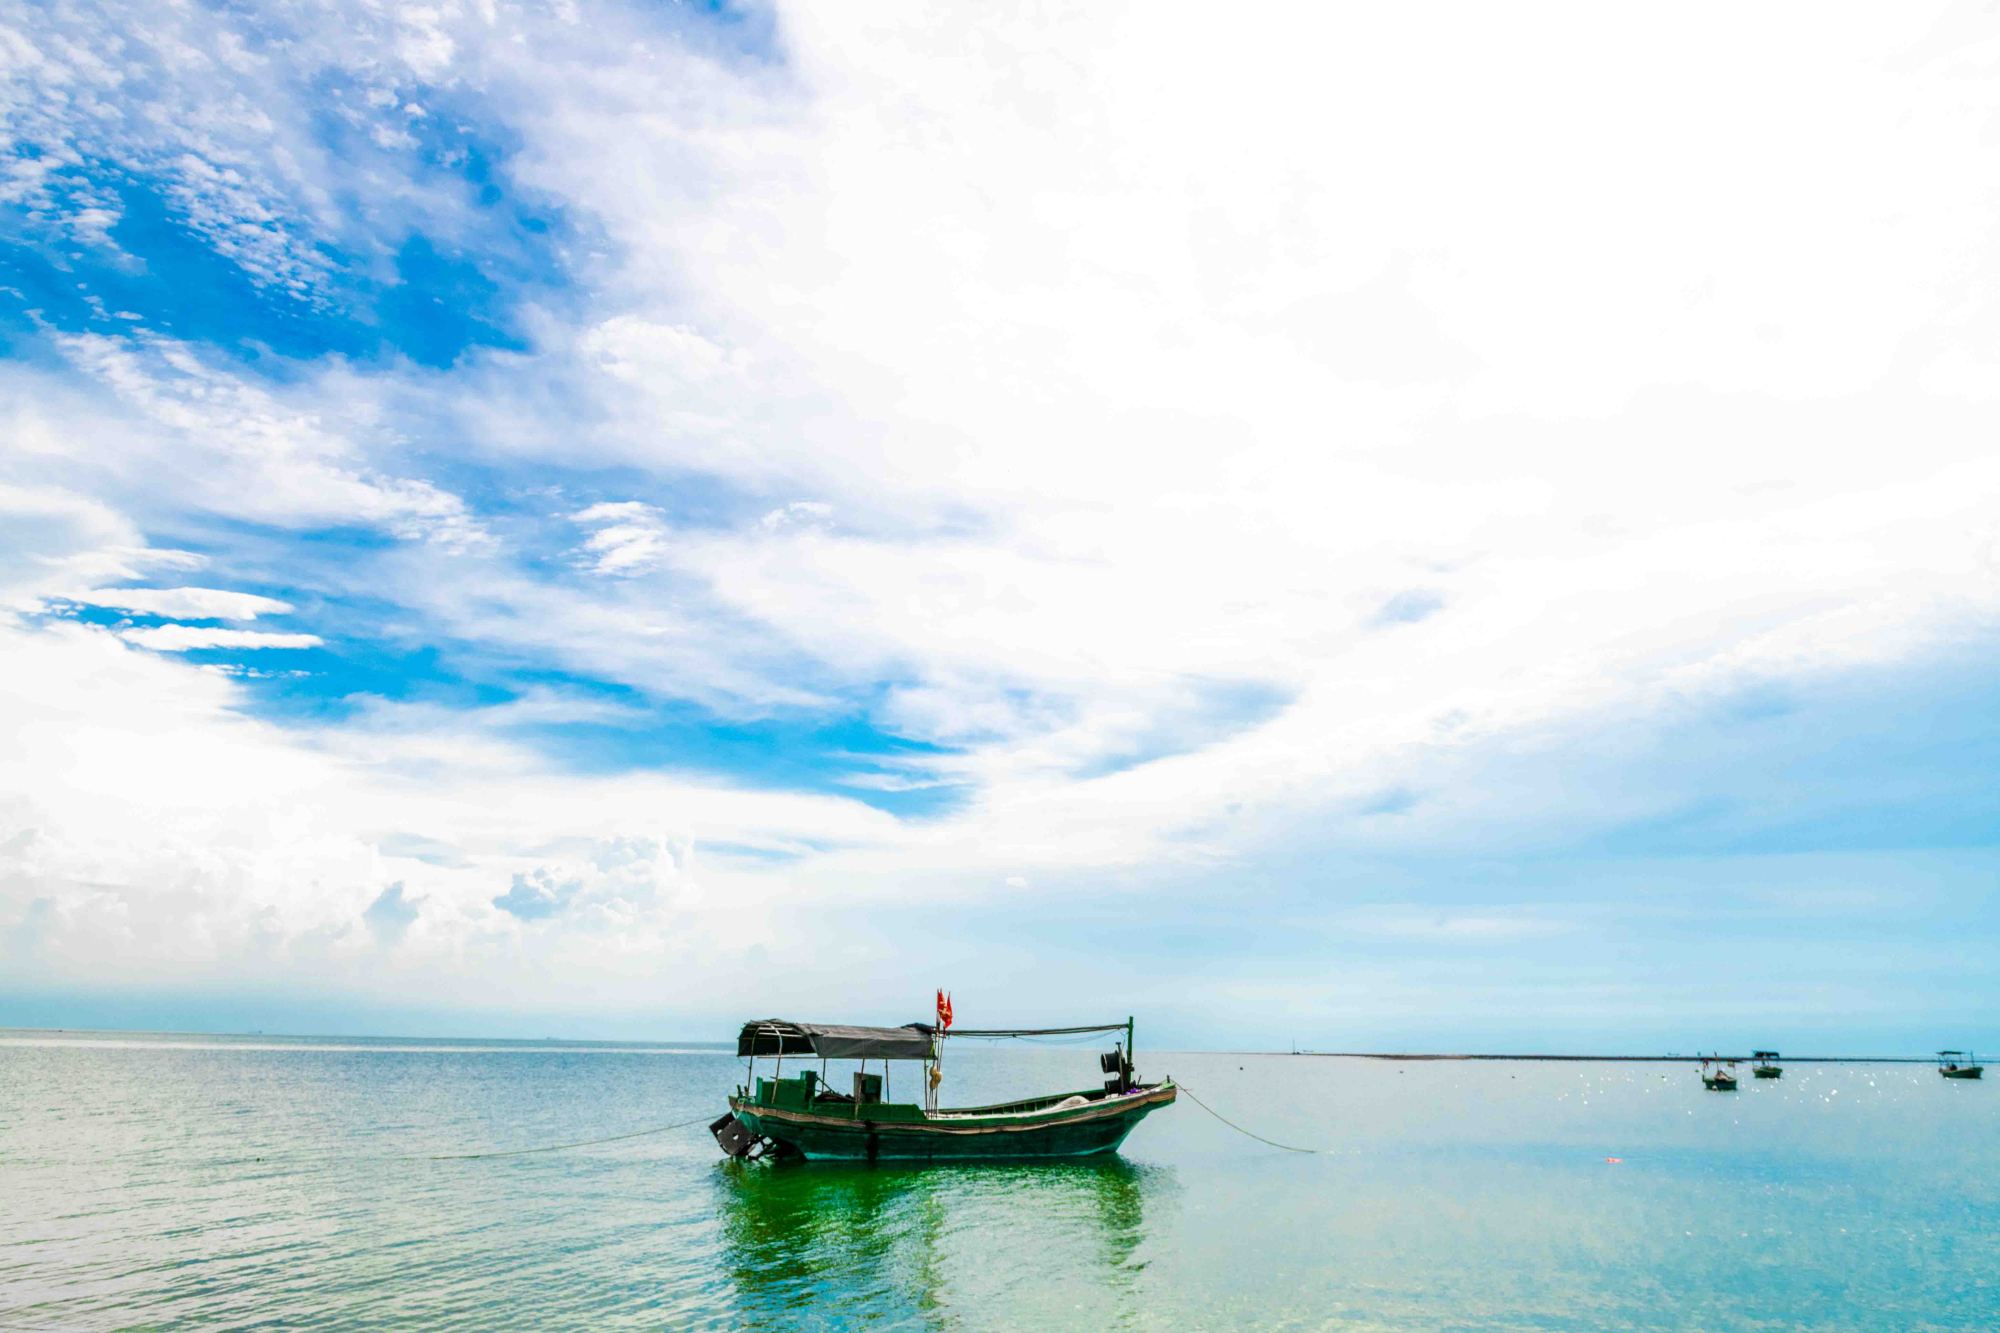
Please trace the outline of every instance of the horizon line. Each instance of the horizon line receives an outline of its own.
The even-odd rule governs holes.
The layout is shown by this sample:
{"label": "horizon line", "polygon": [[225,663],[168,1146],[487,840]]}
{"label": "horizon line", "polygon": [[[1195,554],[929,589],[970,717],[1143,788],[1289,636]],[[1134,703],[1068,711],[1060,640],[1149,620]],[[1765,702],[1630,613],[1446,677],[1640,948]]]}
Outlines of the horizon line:
{"label": "horizon line", "polygon": [[[546,1036],[515,1037],[362,1033],[318,1033],[77,1026],[16,1026],[0,1024],[0,1034],[26,1033],[112,1035],[195,1038],[236,1038],[303,1041],[403,1042],[624,1047],[670,1045],[730,1047],[728,1039],[669,1037],[613,1039]],[[1756,1054],[1516,1053],[1200,1048],[1161,1048],[1157,1054],[1366,1059],[1409,1062],[1587,1062],[1610,1063],[1752,1062]],[[1910,1056],[1826,1055],[1774,1056],[1778,1063],[1925,1064],[1936,1062],[1937,1054]]]}

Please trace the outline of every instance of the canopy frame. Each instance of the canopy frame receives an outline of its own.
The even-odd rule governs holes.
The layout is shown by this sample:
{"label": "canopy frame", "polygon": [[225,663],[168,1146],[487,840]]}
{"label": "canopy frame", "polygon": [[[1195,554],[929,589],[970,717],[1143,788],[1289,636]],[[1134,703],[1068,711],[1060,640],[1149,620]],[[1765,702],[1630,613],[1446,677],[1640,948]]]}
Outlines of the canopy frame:
{"label": "canopy frame", "polygon": [[1131,1018],[1114,1023],[1045,1028],[953,1029],[942,1033],[934,1024],[910,1023],[897,1028],[803,1022],[770,1018],[746,1023],[738,1034],[738,1057],[799,1055],[837,1059],[868,1058],[930,1060],[931,1040],[938,1036],[993,1039],[1057,1036],[1126,1031],[1128,1050],[1133,1024]]}
{"label": "canopy frame", "polygon": [[1027,1029],[952,1029],[947,1035],[972,1038],[1003,1038],[1070,1035],[1127,1030],[1132,1024],[1129,1019],[1114,1023],[1053,1028]]}
{"label": "canopy frame", "polygon": [[860,1060],[863,1072],[869,1059],[883,1060],[883,1094],[886,1098],[891,1060],[923,1061],[930,1073],[919,1084],[926,1109],[936,1111],[936,1088],[942,1064],[941,1041],[948,1036],[991,1039],[1049,1037],[1123,1031],[1125,1038],[1117,1053],[1120,1092],[1132,1075],[1136,1022],[1129,1016],[1124,1022],[1047,1028],[979,1029],[945,1030],[933,1024],[911,1023],[898,1028],[801,1022],[776,1018],[746,1022],[739,1033],[736,1055],[747,1060],[744,1089],[747,1094],[756,1087],[755,1062],[758,1056],[775,1057],[780,1080],[786,1055],[820,1059],[822,1084],[828,1059]]}
{"label": "canopy frame", "polygon": [[801,1022],[777,1019],[747,1022],[739,1033],[737,1056],[742,1057],[800,1055],[829,1059],[928,1060],[933,1029],[925,1024],[910,1024],[895,1028]]}

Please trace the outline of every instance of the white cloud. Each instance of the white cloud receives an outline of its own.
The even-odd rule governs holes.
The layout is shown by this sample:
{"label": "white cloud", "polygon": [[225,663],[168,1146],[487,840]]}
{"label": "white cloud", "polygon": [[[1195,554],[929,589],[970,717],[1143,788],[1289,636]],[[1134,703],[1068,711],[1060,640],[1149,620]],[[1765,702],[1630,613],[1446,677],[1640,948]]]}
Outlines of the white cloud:
{"label": "white cloud", "polygon": [[662,565],[668,553],[669,530],[660,511],[649,505],[636,502],[600,502],[570,515],[573,522],[593,530],[579,552],[583,564],[595,573],[628,576],[643,573]]}
{"label": "white cloud", "polygon": [[152,568],[186,567],[196,562],[184,553],[149,549],[140,533],[123,514],[93,499],[53,486],[16,486],[0,482],[0,611],[34,609],[51,597],[70,597],[105,579],[138,577]]}
{"label": "white cloud", "polygon": [[[453,81],[451,27],[490,31],[495,14],[484,6],[454,4],[377,13],[364,6],[334,9],[262,7],[252,16],[201,5],[152,7],[143,14],[76,0],[0,15],[0,109],[18,150],[0,170],[0,201],[13,206],[29,235],[63,251],[86,245],[135,270],[143,261],[119,252],[113,233],[127,211],[119,184],[137,180],[154,189],[168,215],[256,285],[308,308],[331,309],[344,280],[342,248],[369,260],[417,231],[446,239],[481,220],[468,182],[425,171],[424,144],[405,128],[421,111],[397,93],[436,80]],[[366,210],[345,208],[342,196],[366,196]]]}
{"label": "white cloud", "polygon": [[369,465],[369,403],[350,378],[336,371],[324,380],[283,388],[209,361],[189,344],[144,334],[126,337],[89,334],[59,337],[56,342],[75,370],[111,399],[111,413],[29,369],[15,368],[11,383],[0,381],[0,409],[29,420],[62,411],[71,426],[60,457],[123,466],[136,494],[118,497],[132,506],[158,507],[163,503],[297,528],[352,523],[381,528],[399,537],[428,540],[452,552],[482,545],[488,538],[459,498],[421,479],[386,474]]}
{"label": "white cloud", "polygon": [[691,905],[701,897],[691,875],[694,846],[686,841],[675,843],[655,837],[627,836],[596,841],[557,864],[541,864],[513,875],[508,891],[493,900],[494,906],[526,923],[557,917],[592,917],[612,930],[639,923],[658,906],[671,900]]}
{"label": "white cloud", "polygon": [[[1221,799],[1279,808],[1355,799],[1399,753],[1490,738],[1590,709],[1648,710],[1701,676],[1741,669],[1795,672],[1910,652],[1995,607],[1991,454],[1977,413],[1925,403],[1892,358],[1948,345],[1949,272],[1986,265],[1967,85],[1922,64],[1856,82],[1854,60],[1898,37],[1853,32],[1857,55],[1818,47],[1780,124],[1762,114],[1757,60],[1733,51],[1718,70],[1728,96],[1665,124],[1647,79],[1687,65],[1663,59],[1625,87],[1591,85],[1591,144],[1633,128],[1672,159],[1597,151],[1549,129],[1567,102],[1518,101],[1518,89],[1568,87],[1576,67],[1564,43],[1495,32],[1474,66],[1379,56],[1423,39],[1406,31],[1301,39],[1291,52],[1343,51],[1340,77],[1263,69],[1266,52],[1217,51],[1232,118],[1191,122],[1176,90],[1123,78],[1208,57],[1209,32],[1107,22],[1085,39],[981,16],[992,48],[1047,74],[1030,100],[991,97],[995,70],[966,67],[972,44],[950,29],[849,31],[823,14],[788,9],[785,32],[816,108],[776,138],[768,120],[743,131],[755,159],[717,149],[714,194],[693,210],[611,185],[586,144],[548,162],[635,238],[631,290],[684,238],[713,323],[758,363],[788,363],[802,382],[791,439],[761,433],[734,475],[757,485],[774,463],[872,520],[860,536],[704,534],[681,543],[674,566],[855,681],[899,679],[886,720],[929,739],[970,743],[979,797],[940,839],[1085,862],[1170,859],[1190,828],[1214,828],[1221,849],[1253,844],[1257,821],[1214,821]],[[1097,781],[1072,778],[1169,710],[1184,680],[1258,678],[1296,696],[1281,715],[1233,741]],[[1672,200],[1714,200],[1709,172],[1746,184],[1804,119],[1823,126],[1779,194],[1759,183],[1752,229],[1704,227]],[[1867,180],[1914,203],[1896,222],[1851,206]],[[1370,339],[1397,321],[1427,323],[1440,346],[1399,336],[1391,366]],[[1473,132],[1439,107],[1493,108]],[[1411,131],[1390,150],[1375,129],[1382,117]],[[1048,43],[1093,54],[1036,66]],[[1826,307],[1857,262],[1869,275]],[[1203,58],[1149,47],[1198,40]],[[1875,129],[1907,110],[1906,138]],[[925,222],[870,231],[884,214]]]}
{"label": "white cloud", "polygon": [[789,527],[823,524],[832,516],[833,507],[827,503],[812,501],[795,501],[764,514],[759,524],[767,531],[775,531]]}
{"label": "white cloud", "polygon": [[655,324],[633,315],[611,317],[588,331],[579,339],[580,351],[616,377],[682,393],[694,386],[722,379],[739,379],[746,368],[742,352],[728,350],[688,326]]}
{"label": "white cloud", "polygon": [[[1637,50],[1595,29],[1480,28],[1489,50],[1470,62],[1393,23],[1328,13],[1279,52],[1218,37],[1204,24],[1077,18],[1056,29],[1004,11],[923,29],[790,7],[778,14],[787,68],[729,67],[669,43],[624,60],[580,30],[545,29],[527,46],[454,29],[453,60],[521,130],[520,178],[596,217],[614,243],[598,274],[618,305],[544,332],[552,363],[605,410],[565,439],[563,457],[827,498],[779,503],[740,525],[674,531],[641,499],[586,506],[578,562],[617,581],[558,592],[502,566],[411,561],[398,591],[456,632],[659,692],[763,708],[891,682],[881,720],[974,753],[938,763],[991,794],[983,809],[1039,810],[1045,798],[1170,827],[1201,813],[1173,793],[1185,785],[1273,799],[1331,763],[1434,740],[1440,714],[1475,735],[1620,697],[1639,707],[1676,674],[1790,636],[1810,661],[1838,662],[1941,609],[1992,603],[1977,410],[1911,406],[1912,382],[1888,372],[1896,329],[1938,349],[1941,275],[1988,260],[1977,213],[1969,75],[1876,54],[1920,41],[1919,21],[1819,34],[1795,51],[1779,24],[1747,35],[1791,51],[1791,107],[1772,112],[1745,52],[1682,51],[1715,82],[1698,108],[1662,119],[1669,58],[1615,59],[1616,79],[1577,66],[1568,42]],[[1250,735],[1115,781],[1072,782],[1185,716],[1187,695],[1215,681],[1257,681],[1297,702]],[[346,438],[284,447],[273,494],[324,458],[354,454],[300,512],[382,512],[398,502]],[[422,390],[523,407],[529,424],[569,405],[522,398],[509,362]],[[1198,59],[1232,113],[1192,116],[1176,89],[1138,75]],[[310,415],[259,400],[234,436],[315,440]],[[1751,221],[1715,228],[1696,212],[1727,180],[1752,192]],[[1599,114],[1577,124],[1549,88],[1587,89]],[[1823,312],[1832,254],[1861,285]],[[1849,206],[1877,188],[1909,202],[1894,219]],[[1759,170],[1782,137],[1789,175],[1775,192]],[[1916,509],[1893,521],[1878,499],[1899,483]],[[1036,70],[1033,97],[1005,95],[1014,69]],[[1821,633],[1833,606],[1858,619],[1849,634]],[[1393,149],[1368,125],[1383,115],[1400,127]]]}
{"label": "white cloud", "polygon": [[[34,927],[8,969],[17,981],[98,975],[103,957],[116,955],[128,983],[224,969],[247,984],[309,976],[395,998],[417,968],[428,992],[476,1005],[503,973],[514,996],[566,1007],[580,970],[635,997],[730,974],[750,948],[772,948],[775,885],[720,864],[697,873],[694,848],[706,842],[748,850],[896,839],[895,822],[854,802],[782,793],[755,793],[658,777],[598,778],[553,770],[528,751],[479,735],[476,723],[390,711],[342,729],[288,730],[248,719],[240,683],[172,658],[134,651],[105,630],[58,619],[32,627],[0,621],[0,736],[0,929]],[[561,932],[518,939],[519,922],[491,904],[515,881],[563,885]],[[377,956],[376,941],[397,943],[393,964]]]}
{"label": "white cloud", "polygon": [[159,651],[176,652],[221,648],[248,649],[275,648],[305,648],[321,646],[324,640],[313,634],[258,631],[174,624],[130,629],[120,631],[121,638],[138,646]]}
{"label": "white cloud", "polygon": [[[620,244],[609,285],[625,308],[581,339],[622,422],[589,444],[669,475],[688,466],[758,492],[807,487],[852,520],[838,537],[775,507],[753,526],[687,531],[646,561],[730,616],[739,664],[792,644],[851,689],[894,679],[883,719],[926,739],[968,744],[991,809],[1042,810],[1044,800],[1165,829],[1200,815],[1197,790],[1272,799],[1342,762],[1435,741],[1439,715],[1478,735],[1617,699],[1642,709],[1678,674],[1761,643],[1794,666],[1837,663],[1994,601],[1983,425],[1974,411],[1923,403],[1896,358],[1945,354],[1964,270],[1992,262],[1981,228],[1977,74],[1925,62],[1921,20],[1903,17],[1792,42],[1776,20],[1727,52],[1624,41],[1605,17],[1497,25],[1468,13],[1477,57],[1435,47],[1427,29],[1328,11],[1275,50],[1189,21],[983,13],[960,24],[914,26],[790,5],[778,13],[787,72],[677,69],[705,94],[685,101],[623,66],[595,77],[599,113],[525,98],[523,176],[593,210]],[[1175,714],[1190,687],[1217,680],[1260,681],[1298,701],[1252,735],[1117,781],[1071,782]],[[1223,117],[1145,71],[1201,67]],[[1758,41],[1787,52],[1787,106],[1769,105]],[[1674,93],[1691,67],[1710,80],[1691,113]],[[1879,500],[1896,488],[1929,517],[1905,523]],[[1824,633],[1831,606],[1847,607],[1853,632]],[[1857,206],[1878,195],[1908,201],[1892,216]],[[1586,68],[1577,43],[1618,54]],[[516,63],[503,78],[554,78]]]}
{"label": "white cloud", "polygon": [[194,587],[172,588],[101,588],[73,595],[65,599],[83,605],[106,607],[155,616],[196,619],[253,620],[259,616],[287,614],[294,609],[291,604],[272,598],[228,590]]}

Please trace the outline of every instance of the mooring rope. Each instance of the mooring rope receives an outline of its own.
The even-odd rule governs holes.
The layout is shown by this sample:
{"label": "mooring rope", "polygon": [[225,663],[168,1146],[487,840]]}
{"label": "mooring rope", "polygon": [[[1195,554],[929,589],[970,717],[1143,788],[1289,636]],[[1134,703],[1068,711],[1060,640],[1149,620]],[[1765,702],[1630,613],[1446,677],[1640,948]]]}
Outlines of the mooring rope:
{"label": "mooring rope", "polygon": [[[461,1161],[506,1158],[547,1153],[620,1142],[671,1132],[706,1122],[711,1118],[705,1114],[688,1120],[611,1136],[510,1150],[453,1154],[415,1154],[397,1160]],[[1248,1129],[1227,1118],[1203,1101],[1185,1084],[1176,1082],[1175,1087],[1208,1114],[1227,1127],[1254,1140],[1281,1150],[1310,1155],[1330,1154],[1336,1150],[1304,1147],[1279,1142]]]}
{"label": "mooring rope", "polygon": [[1226,1126],[1252,1139],[1283,1150],[1312,1155],[1331,1154],[1335,1150],[1303,1147],[1282,1143],[1265,1137],[1239,1125],[1225,1117],[1204,1102],[1185,1085],[1177,1082],[1175,1086],[1199,1107]]}
{"label": "mooring rope", "polygon": [[423,1160],[437,1161],[500,1158],[536,1154],[624,1141],[674,1131],[708,1121],[711,1117],[705,1114],[694,1119],[609,1137],[520,1149],[477,1153],[433,1155],[424,1155]]}

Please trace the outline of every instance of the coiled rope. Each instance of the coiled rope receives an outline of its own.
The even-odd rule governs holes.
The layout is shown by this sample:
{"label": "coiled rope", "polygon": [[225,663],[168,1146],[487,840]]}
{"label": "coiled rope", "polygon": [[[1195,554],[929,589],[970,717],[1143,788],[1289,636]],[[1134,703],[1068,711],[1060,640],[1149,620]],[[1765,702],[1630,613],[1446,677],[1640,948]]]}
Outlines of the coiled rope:
{"label": "coiled rope", "polygon": [[544,1153],[624,1141],[678,1130],[708,1121],[711,1117],[705,1114],[694,1119],[609,1137],[520,1149],[478,1153],[425,1155],[420,1160],[442,1161],[501,1158]]}
{"label": "coiled rope", "polygon": [[1198,1106],[1223,1124],[1241,1134],[1273,1147],[1292,1152],[1313,1155],[1330,1154],[1336,1150],[1304,1147],[1282,1143],[1256,1133],[1226,1118],[1205,1103],[1184,1084],[1176,1082],[1176,1087]]}

